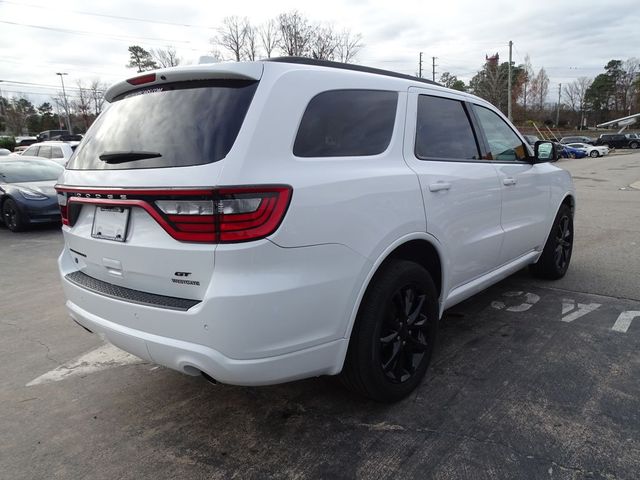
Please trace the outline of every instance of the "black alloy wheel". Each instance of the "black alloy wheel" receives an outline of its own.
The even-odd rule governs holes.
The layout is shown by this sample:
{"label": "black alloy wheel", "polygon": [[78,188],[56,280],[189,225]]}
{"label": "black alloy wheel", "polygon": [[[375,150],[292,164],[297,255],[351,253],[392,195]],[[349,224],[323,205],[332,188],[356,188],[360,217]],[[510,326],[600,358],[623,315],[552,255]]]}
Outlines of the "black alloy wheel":
{"label": "black alloy wheel", "polygon": [[380,365],[386,377],[393,383],[403,383],[416,373],[430,347],[427,315],[424,309],[426,293],[419,285],[411,284],[397,290],[392,297],[392,302],[381,327],[379,355]]}
{"label": "black alloy wheel", "polygon": [[573,240],[573,234],[569,215],[564,214],[560,219],[556,228],[555,237],[556,246],[555,251],[554,260],[558,271],[566,271],[571,256]]}
{"label": "black alloy wheel", "polygon": [[550,233],[541,255],[537,263],[530,265],[530,270],[533,275],[541,278],[554,280],[562,277],[566,274],[571,260],[574,236],[573,221],[573,217],[571,209],[568,205],[564,204],[560,207],[555,219]]}
{"label": "black alloy wheel", "polygon": [[391,260],[377,272],[370,284],[362,301],[351,336],[346,359],[340,378],[343,384],[352,391],[380,402],[395,402],[407,396],[419,385],[427,370],[436,342],[438,327],[439,307],[437,290],[429,272],[423,266],[408,260]]}
{"label": "black alloy wheel", "polygon": [[5,224],[9,230],[14,231],[18,231],[23,230],[24,226],[21,214],[14,200],[9,198],[4,201],[2,208],[2,218]]}

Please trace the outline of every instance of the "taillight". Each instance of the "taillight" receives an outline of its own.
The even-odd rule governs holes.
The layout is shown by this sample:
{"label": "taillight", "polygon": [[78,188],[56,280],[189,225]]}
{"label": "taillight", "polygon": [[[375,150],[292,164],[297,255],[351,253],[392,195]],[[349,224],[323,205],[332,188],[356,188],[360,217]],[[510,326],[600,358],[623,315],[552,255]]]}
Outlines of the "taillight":
{"label": "taillight", "polygon": [[64,224],[73,226],[79,213],[79,208],[82,204],[129,205],[143,208],[174,238],[180,241],[214,243],[230,243],[251,241],[266,237],[276,230],[284,217],[293,191],[290,186],[239,187],[216,189],[178,190],[130,189],[105,190],[69,188],[58,186],[58,197]]}
{"label": "taillight", "polygon": [[154,73],[150,73],[152,74],[148,74],[136,77],[131,78],[126,80],[128,84],[135,85],[140,85],[154,82],[156,79],[156,74]]}

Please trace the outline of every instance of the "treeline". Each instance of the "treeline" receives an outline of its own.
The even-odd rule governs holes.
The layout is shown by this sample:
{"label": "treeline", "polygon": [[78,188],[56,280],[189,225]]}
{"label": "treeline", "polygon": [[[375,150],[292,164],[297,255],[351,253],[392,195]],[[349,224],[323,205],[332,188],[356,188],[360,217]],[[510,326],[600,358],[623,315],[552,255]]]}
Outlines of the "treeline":
{"label": "treeline", "polygon": [[[550,79],[543,66],[535,72],[528,55],[523,64],[518,65],[512,64],[512,86],[511,90],[513,119],[517,123],[535,121],[551,125],[564,127],[579,128],[591,126],[640,111],[640,60],[633,58],[626,60],[611,60],[604,67],[604,72],[594,78],[579,77],[570,83],[562,85],[559,105],[557,101],[557,93],[549,90]],[[444,72],[439,80],[446,86],[472,93],[489,101],[506,113],[508,101],[508,62],[499,62],[498,54],[486,58],[486,62],[467,85],[449,72]]]}
{"label": "treeline", "polygon": [[101,112],[104,106],[104,92],[107,86],[99,80],[93,80],[87,84],[79,79],[75,87],[69,88],[66,97],[66,103],[62,91],[52,97],[52,102],[44,102],[37,106],[24,96],[8,98],[0,96],[0,132],[4,132],[14,135],[33,134],[44,130],[66,128],[66,118],[68,113],[73,133],[84,133],[95,119]]}
{"label": "treeline", "polygon": [[[349,63],[353,62],[359,52],[363,48],[362,35],[347,29],[337,30],[330,24],[311,21],[299,12],[294,10],[280,15],[256,26],[246,17],[233,16],[225,17],[216,29],[217,33],[210,41],[212,48],[210,54],[218,61],[252,61],[275,56],[295,56]],[[134,68],[139,72],[165,67],[177,66],[183,62],[172,46],[162,49],[153,49],[147,50],[137,45],[133,45],[128,48],[129,60],[127,67]]]}

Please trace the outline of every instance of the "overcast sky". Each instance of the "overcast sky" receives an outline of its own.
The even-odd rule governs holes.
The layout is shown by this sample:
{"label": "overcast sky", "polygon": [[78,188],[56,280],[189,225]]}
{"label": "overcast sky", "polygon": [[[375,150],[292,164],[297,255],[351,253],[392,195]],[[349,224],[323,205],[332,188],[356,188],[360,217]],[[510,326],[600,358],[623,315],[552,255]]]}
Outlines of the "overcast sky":
{"label": "overcast sky", "polygon": [[88,81],[97,77],[108,84],[131,76],[134,71],[126,68],[129,45],[138,44],[147,49],[173,45],[185,62],[193,62],[211,50],[210,40],[223,17],[231,15],[247,16],[256,25],[282,12],[297,9],[312,21],[327,22],[339,29],[346,28],[362,34],[365,46],[356,59],[357,63],[412,74],[417,73],[419,51],[423,52],[425,76],[431,75],[431,57],[436,56],[437,76],[448,71],[467,81],[482,67],[486,54],[500,53],[501,62],[508,60],[508,41],[514,41],[513,59],[518,65],[529,53],[535,71],[544,66],[550,78],[550,90],[557,93],[558,83],[567,83],[581,76],[594,77],[610,59],[626,59],[640,56],[640,5],[637,0],[618,0],[614,3],[598,0],[567,1],[538,0],[534,2],[457,0],[443,1],[322,0],[306,3],[285,0],[241,1],[112,0],[106,3],[77,0],[0,0],[0,89],[5,97],[24,93],[33,103],[40,104],[57,91],[60,79],[55,72],[67,72],[65,83],[71,96],[78,80]]}

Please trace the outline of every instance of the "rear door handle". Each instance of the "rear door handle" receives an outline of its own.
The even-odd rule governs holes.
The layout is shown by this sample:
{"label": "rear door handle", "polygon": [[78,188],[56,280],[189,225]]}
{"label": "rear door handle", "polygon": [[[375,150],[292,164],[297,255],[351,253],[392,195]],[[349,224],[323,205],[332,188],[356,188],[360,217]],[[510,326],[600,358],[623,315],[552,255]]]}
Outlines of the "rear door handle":
{"label": "rear door handle", "polygon": [[449,182],[438,181],[438,182],[430,184],[429,187],[429,191],[432,192],[444,191],[449,190],[452,186],[453,185]]}
{"label": "rear door handle", "polygon": [[505,186],[509,186],[516,185],[518,180],[512,177],[506,177],[504,178],[503,179],[503,183]]}

